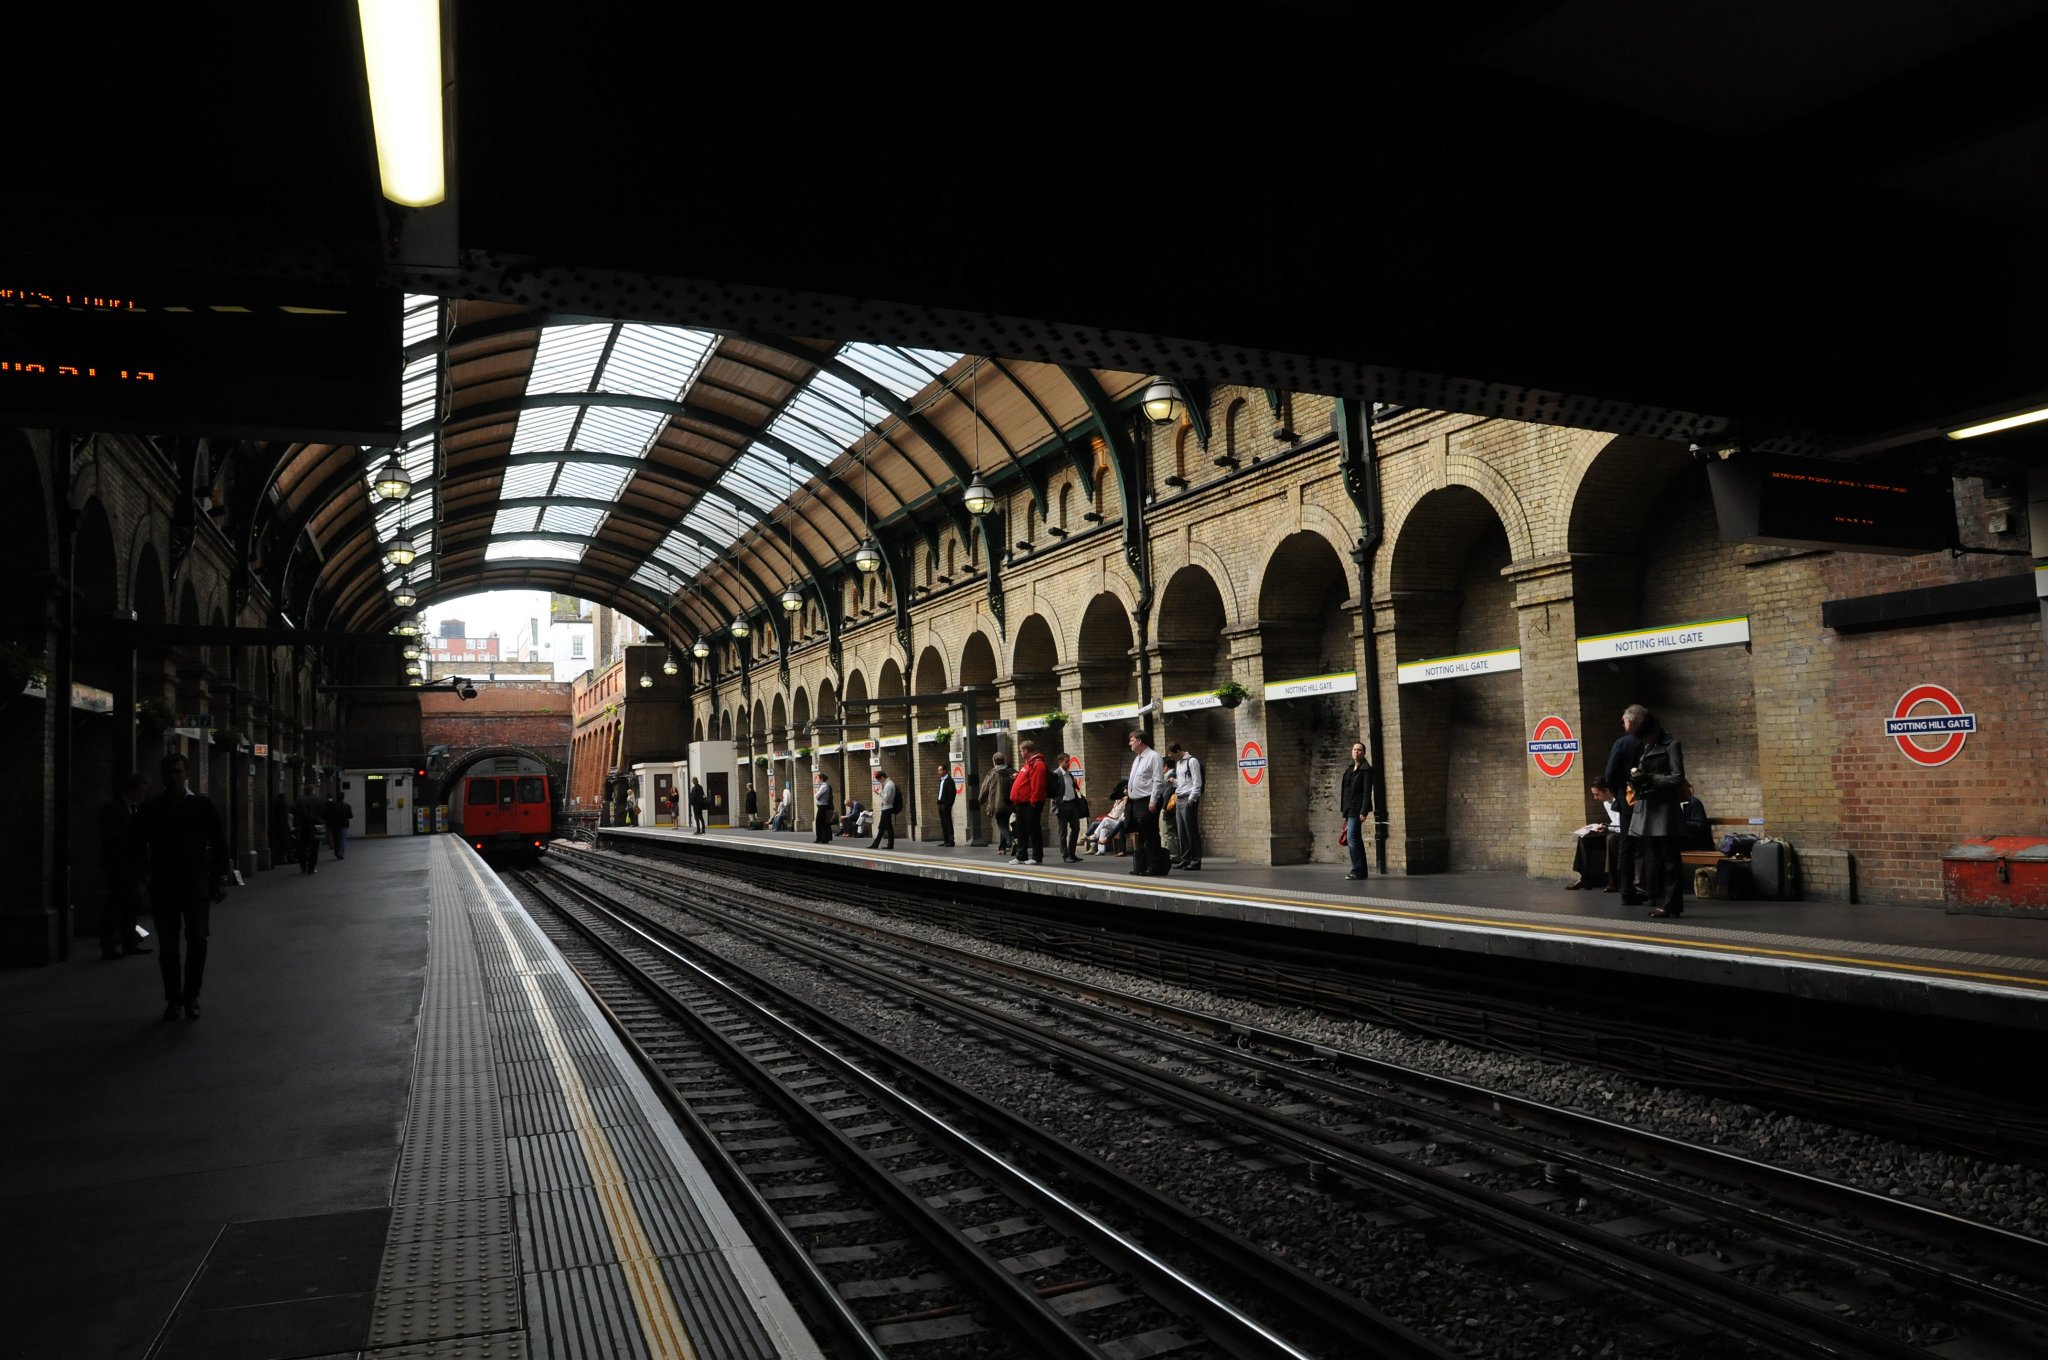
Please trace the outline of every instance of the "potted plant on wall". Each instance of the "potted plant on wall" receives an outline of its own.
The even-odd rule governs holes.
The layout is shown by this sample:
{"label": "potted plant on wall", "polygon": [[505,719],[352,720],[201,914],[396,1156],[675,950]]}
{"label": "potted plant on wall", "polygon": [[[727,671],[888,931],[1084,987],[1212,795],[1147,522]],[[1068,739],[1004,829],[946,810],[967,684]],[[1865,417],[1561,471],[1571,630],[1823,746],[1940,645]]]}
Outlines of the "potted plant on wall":
{"label": "potted plant on wall", "polygon": [[48,656],[44,651],[9,641],[0,641],[0,703],[4,703],[20,695],[24,689],[33,684],[48,684]]}
{"label": "potted plant on wall", "polygon": [[1046,727],[1057,733],[1063,729],[1070,721],[1069,715],[1064,711],[1055,709],[1044,714],[1042,720]]}
{"label": "potted plant on wall", "polygon": [[1224,709],[1235,709],[1248,697],[1249,691],[1245,686],[1234,680],[1228,680],[1214,689],[1214,693]]}
{"label": "potted plant on wall", "polygon": [[240,749],[243,739],[241,732],[231,727],[221,727],[213,730],[212,737],[213,743],[224,750],[232,752]]}
{"label": "potted plant on wall", "polygon": [[933,729],[932,739],[935,744],[944,747],[949,745],[954,734],[954,730],[949,726],[940,726]]}
{"label": "potted plant on wall", "polygon": [[175,712],[167,701],[160,696],[140,700],[136,706],[136,723],[143,732],[152,735],[159,735],[170,729],[175,720]]}

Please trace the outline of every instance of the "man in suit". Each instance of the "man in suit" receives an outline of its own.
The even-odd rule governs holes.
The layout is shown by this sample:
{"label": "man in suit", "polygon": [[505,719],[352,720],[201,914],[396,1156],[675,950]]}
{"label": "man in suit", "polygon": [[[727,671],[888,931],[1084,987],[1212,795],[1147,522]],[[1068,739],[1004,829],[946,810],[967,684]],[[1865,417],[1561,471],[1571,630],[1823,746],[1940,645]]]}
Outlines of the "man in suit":
{"label": "man in suit", "polygon": [[895,839],[895,818],[901,807],[901,796],[898,786],[885,770],[877,771],[880,782],[877,798],[877,817],[875,835],[868,848],[872,849],[881,848],[893,850]]}
{"label": "man in suit", "polygon": [[165,756],[160,766],[165,791],[143,807],[141,832],[154,918],[157,927],[159,963],[166,1001],[164,1020],[178,1019],[181,1006],[186,1019],[200,1018],[199,998],[207,955],[211,905],[223,901],[229,870],[229,851],[221,815],[209,799],[189,787],[186,757],[174,754]]}
{"label": "man in suit", "polygon": [[120,793],[103,806],[101,816],[101,863],[106,890],[100,933],[102,959],[111,960],[152,951],[138,942],[136,928],[145,858],[140,836],[140,812],[147,783],[141,772],[131,772],[123,781]]}
{"label": "man in suit", "polygon": [[1644,746],[1643,727],[1648,718],[1648,710],[1638,703],[1627,707],[1622,716],[1623,734],[1611,747],[1603,781],[1617,798],[1620,820],[1616,843],[1613,872],[1605,891],[1622,893],[1623,905],[1641,905],[1646,900],[1636,889],[1636,862],[1639,838],[1632,831],[1634,809],[1627,803],[1624,792],[1629,786],[1631,772],[1639,764]]}
{"label": "man in suit", "polygon": [[958,794],[958,785],[952,774],[950,765],[943,761],[938,765],[937,807],[941,836],[939,844],[942,848],[956,846],[953,808]]}
{"label": "man in suit", "polygon": [[326,807],[313,783],[305,783],[293,807],[294,826],[301,873],[316,873],[322,822]]}
{"label": "man in suit", "polygon": [[830,782],[821,770],[817,774],[814,789],[814,810],[815,816],[814,841],[821,844],[828,843],[833,835],[833,817],[834,795]]}

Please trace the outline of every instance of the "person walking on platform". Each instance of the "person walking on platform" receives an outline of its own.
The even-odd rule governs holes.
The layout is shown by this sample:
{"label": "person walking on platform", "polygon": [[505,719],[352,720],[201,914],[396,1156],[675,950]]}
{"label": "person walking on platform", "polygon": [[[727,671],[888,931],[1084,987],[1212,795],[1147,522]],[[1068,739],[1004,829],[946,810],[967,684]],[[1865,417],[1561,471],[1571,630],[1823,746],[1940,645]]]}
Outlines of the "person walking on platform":
{"label": "person walking on platform", "polygon": [[1366,747],[1362,741],[1351,743],[1351,761],[1342,773],[1340,788],[1340,814],[1343,819],[1343,836],[1349,852],[1350,869],[1345,878],[1355,881],[1367,879],[1369,870],[1366,849],[1366,819],[1373,811],[1372,770],[1366,756]]}
{"label": "person walking on platform", "polygon": [[1056,785],[1054,792],[1062,860],[1069,863],[1079,862],[1078,848],[1083,824],[1087,815],[1087,805],[1079,771],[1079,761],[1071,753],[1062,756],[1055,769]]}
{"label": "person walking on platform", "polygon": [[1179,867],[1186,870],[1200,870],[1203,850],[1199,811],[1204,789],[1202,766],[1198,758],[1186,751],[1178,741],[1168,746],[1168,759],[1172,762],[1175,823],[1180,850]]}
{"label": "person walking on platform", "polygon": [[1010,815],[1011,811],[1010,792],[1013,774],[1004,755],[999,751],[994,755],[990,770],[983,778],[977,792],[983,813],[990,819],[992,837],[996,840],[997,853],[1001,854],[1009,852],[1011,841]]}
{"label": "person walking on platform", "polygon": [[1639,761],[1644,746],[1643,725],[1649,720],[1649,711],[1643,706],[1635,703],[1622,713],[1623,735],[1613,743],[1603,777],[1610,790],[1621,800],[1617,808],[1620,815],[1614,854],[1614,867],[1605,891],[1620,892],[1624,906],[1642,905],[1644,899],[1637,889],[1637,814],[1627,794],[1630,774]]}
{"label": "person walking on platform", "polygon": [[938,767],[938,779],[936,803],[941,834],[939,844],[942,848],[955,846],[954,807],[958,792],[958,782],[954,779],[950,765],[942,761]]}
{"label": "person walking on platform", "polygon": [[1013,862],[1017,864],[1043,864],[1044,835],[1042,815],[1047,781],[1047,768],[1033,741],[1025,740],[1019,743],[1020,768],[1013,779],[1010,794],[1015,852]]}
{"label": "person walking on platform", "polygon": [[158,940],[158,959],[166,1003],[163,1020],[177,1019],[181,1008],[186,1019],[200,1018],[199,1000],[207,956],[211,905],[224,900],[229,870],[229,849],[222,818],[212,802],[189,786],[187,761],[183,755],[169,754],[160,763],[164,792],[143,807],[141,837]]}
{"label": "person walking on platform", "polygon": [[704,834],[707,830],[707,797],[699,779],[693,776],[688,796],[688,804],[692,829],[694,834]]}
{"label": "person walking on platform", "polygon": [[294,829],[299,863],[303,874],[317,873],[317,863],[322,829],[321,820],[324,814],[324,806],[313,783],[305,783],[293,809]]}
{"label": "person walking on platform", "polygon": [[814,839],[817,844],[828,844],[833,834],[833,815],[834,793],[828,779],[822,771],[817,773],[814,788],[814,804],[815,818]]}
{"label": "person walking on platform", "polygon": [[873,849],[880,848],[893,850],[895,846],[895,817],[901,809],[901,795],[898,786],[885,770],[879,770],[878,777],[880,782],[877,798],[877,819],[874,837],[868,848]]}
{"label": "person walking on platform", "polygon": [[1159,843],[1159,816],[1165,792],[1162,757],[1151,745],[1144,730],[1133,728],[1126,739],[1134,757],[1127,780],[1128,816],[1137,842],[1131,874],[1150,876],[1165,876],[1170,868]]}
{"label": "person walking on platform", "polygon": [[107,961],[151,951],[138,942],[136,932],[145,857],[141,836],[140,813],[148,782],[140,772],[131,772],[122,780],[121,791],[101,809],[101,864],[105,886],[105,900],[100,929],[101,957]]}
{"label": "person walking on platform", "polygon": [[345,859],[348,829],[352,821],[352,810],[347,800],[338,792],[326,801],[323,810],[330,848],[336,860]]}
{"label": "person walking on platform", "polygon": [[1684,827],[1681,798],[1687,783],[1681,742],[1646,712],[1642,728],[1644,743],[1642,753],[1631,774],[1631,788],[1635,791],[1634,820],[1643,848],[1645,887],[1653,918],[1675,918],[1683,915],[1685,894],[1682,858]]}

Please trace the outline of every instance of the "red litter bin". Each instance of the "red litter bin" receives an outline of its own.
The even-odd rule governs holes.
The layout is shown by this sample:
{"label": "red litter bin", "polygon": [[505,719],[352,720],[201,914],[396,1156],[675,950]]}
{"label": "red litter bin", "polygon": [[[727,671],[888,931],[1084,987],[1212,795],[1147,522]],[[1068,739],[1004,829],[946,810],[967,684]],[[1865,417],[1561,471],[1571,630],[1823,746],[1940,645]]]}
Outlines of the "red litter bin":
{"label": "red litter bin", "polygon": [[1947,913],[2048,917],[2048,836],[1996,836],[1970,839],[1949,848],[1942,857],[1943,896]]}

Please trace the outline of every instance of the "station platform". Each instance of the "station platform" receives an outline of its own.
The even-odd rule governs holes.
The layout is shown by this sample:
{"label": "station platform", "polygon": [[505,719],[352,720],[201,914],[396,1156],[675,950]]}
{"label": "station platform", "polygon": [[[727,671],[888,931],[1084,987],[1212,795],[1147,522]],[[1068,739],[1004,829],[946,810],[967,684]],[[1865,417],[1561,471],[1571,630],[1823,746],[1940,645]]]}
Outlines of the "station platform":
{"label": "station platform", "polygon": [[471,1360],[553,1357],[817,1357],[818,1350],[670,1117],[550,944],[493,874],[454,837],[359,840],[309,877],[290,867],[266,871],[215,907],[200,1019],[166,1021],[155,955],[105,962],[90,947],[57,966],[0,973],[0,1036],[10,1114],[0,1188],[8,1330],[0,1351],[23,1360],[281,1360],[285,1357]]}
{"label": "station platform", "polygon": [[2048,1030],[2048,920],[1951,914],[1936,906],[1820,901],[1688,901],[1683,918],[1655,921],[1606,892],[1566,891],[1560,883],[1504,873],[1452,873],[1346,881],[1344,865],[1247,866],[1206,855],[1203,870],[1156,878],[1133,876],[1130,858],[1084,856],[1075,865],[1057,861],[1018,869],[988,846],[944,848],[899,837],[895,851],[870,851],[860,838],[815,843],[811,833],[714,828],[700,837],[683,828],[610,828],[599,832],[600,840],[647,841],[801,861],[822,857],[936,886],[960,880],[1017,892],[1389,941],[1732,987],[2026,1030]]}

